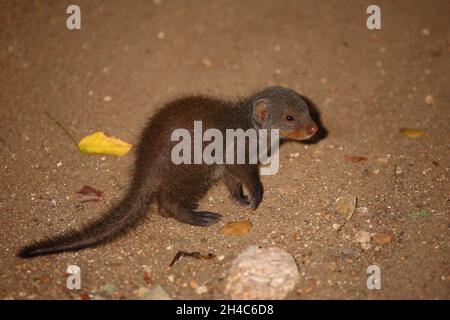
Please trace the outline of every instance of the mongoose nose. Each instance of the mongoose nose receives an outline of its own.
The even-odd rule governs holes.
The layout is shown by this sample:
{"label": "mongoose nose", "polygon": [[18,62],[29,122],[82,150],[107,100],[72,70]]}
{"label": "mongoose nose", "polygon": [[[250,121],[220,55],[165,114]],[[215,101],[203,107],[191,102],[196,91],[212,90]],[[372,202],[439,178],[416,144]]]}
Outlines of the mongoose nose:
{"label": "mongoose nose", "polygon": [[316,124],[312,124],[314,125],[309,126],[307,130],[309,134],[315,134],[318,130],[318,126]]}

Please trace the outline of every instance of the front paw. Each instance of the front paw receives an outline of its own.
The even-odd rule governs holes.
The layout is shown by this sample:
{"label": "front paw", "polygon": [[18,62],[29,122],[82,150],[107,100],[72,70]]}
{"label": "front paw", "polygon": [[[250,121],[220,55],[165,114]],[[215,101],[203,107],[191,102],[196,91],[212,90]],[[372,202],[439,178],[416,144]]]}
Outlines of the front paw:
{"label": "front paw", "polygon": [[232,196],[232,198],[236,203],[242,206],[249,208],[250,206],[250,202],[247,196],[245,195],[236,195]]}
{"label": "front paw", "polygon": [[262,192],[260,192],[250,197],[250,201],[248,207],[248,208],[252,210],[256,210],[260,204],[262,200]]}

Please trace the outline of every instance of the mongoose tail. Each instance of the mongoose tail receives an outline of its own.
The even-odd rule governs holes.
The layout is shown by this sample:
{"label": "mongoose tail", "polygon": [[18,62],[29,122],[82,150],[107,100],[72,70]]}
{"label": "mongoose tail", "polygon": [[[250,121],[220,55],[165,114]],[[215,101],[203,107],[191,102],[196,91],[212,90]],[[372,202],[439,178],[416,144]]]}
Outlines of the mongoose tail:
{"label": "mongoose tail", "polygon": [[145,216],[148,206],[148,192],[142,188],[132,188],[127,195],[118,205],[111,209],[101,218],[89,224],[80,230],[67,232],[59,236],[41,240],[25,247],[20,250],[17,256],[23,258],[29,258],[37,256],[53,254],[65,251],[76,251],[84,248],[97,246],[102,243],[106,243],[123,234],[138,224]]}

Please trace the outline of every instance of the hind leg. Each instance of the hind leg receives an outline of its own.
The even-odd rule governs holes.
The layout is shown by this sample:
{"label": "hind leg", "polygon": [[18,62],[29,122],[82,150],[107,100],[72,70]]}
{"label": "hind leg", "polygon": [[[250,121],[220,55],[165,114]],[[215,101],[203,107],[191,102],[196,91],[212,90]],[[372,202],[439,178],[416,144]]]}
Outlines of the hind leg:
{"label": "hind leg", "polygon": [[169,204],[171,205],[165,205],[164,209],[166,213],[165,215],[172,218],[176,219],[180,222],[192,225],[199,226],[208,226],[216,223],[220,221],[222,215],[207,211],[196,211],[189,208],[185,208],[177,205]]}
{"label": "hind leg", "polygon": [[216,223],[220,221],[222,215],[207,211],[197,211],[193,210],[198,207],[198,203],[195,201],[184,201],[181,204],[175,201],[176,199],[171,198],[160,195],[158,199],[159,208],[158,213],[164,216],[173,218],[180,222],[192,225],[201,226],[208,226]]}
{"label": "hind leg", "polygon": [[[158,213],[159,214],[163,216],[168,216],[170,215],[165,208],[168,205],[164,205],[164,201],[163,198],[159,192],[155,197],[156,203],[157,203]],[[199,203],[196,201],[187,201],[183,206],[189,209],[194,210],[198,208],[199,207]]]}

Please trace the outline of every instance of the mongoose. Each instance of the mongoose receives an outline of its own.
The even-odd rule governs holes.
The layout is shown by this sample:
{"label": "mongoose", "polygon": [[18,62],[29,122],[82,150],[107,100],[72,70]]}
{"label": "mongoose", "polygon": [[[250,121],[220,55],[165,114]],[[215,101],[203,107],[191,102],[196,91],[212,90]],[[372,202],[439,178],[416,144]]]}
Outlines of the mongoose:
{"label": "mongoose", "polygon": [[[308,106],[300,95],[291,89],[280,87],[268,87],[236,102],[232,102],[206,96],[189,96],[175,100],[164,105],[149,121],[144,129],[137,145],[133,179],[128,191],[120,203],[111,209],[99,219],[87,225],[78,231],[70,231],[58,236],[26,246],[18,253],[19,257],[25,258],[67,251],[74,251],[108,242],[137,225],[145,216],[151,201],[157,204],[159,214],[176,219],[180,222],[198,226],[208,226],[219,221],[222,215],[206,211],[197,211],[198,202],[214,184],[223,179],[233,199],[242,205],[254,210],[258,208],[263,196],[263,189],[259,172],[260,163],[252,164],[174,164],[171,158],[171,151],[176,142],[170,140],[173,130],[180,128],[192,129],[194,121],[202,120],[204,130],[214,128],[225,134],[226,129],[278,129],[281,140],[286,139],[303,140],[312,137],[318,130],[318,126],[311,118]],[[244,187],[249,195],[244,195]]]}

